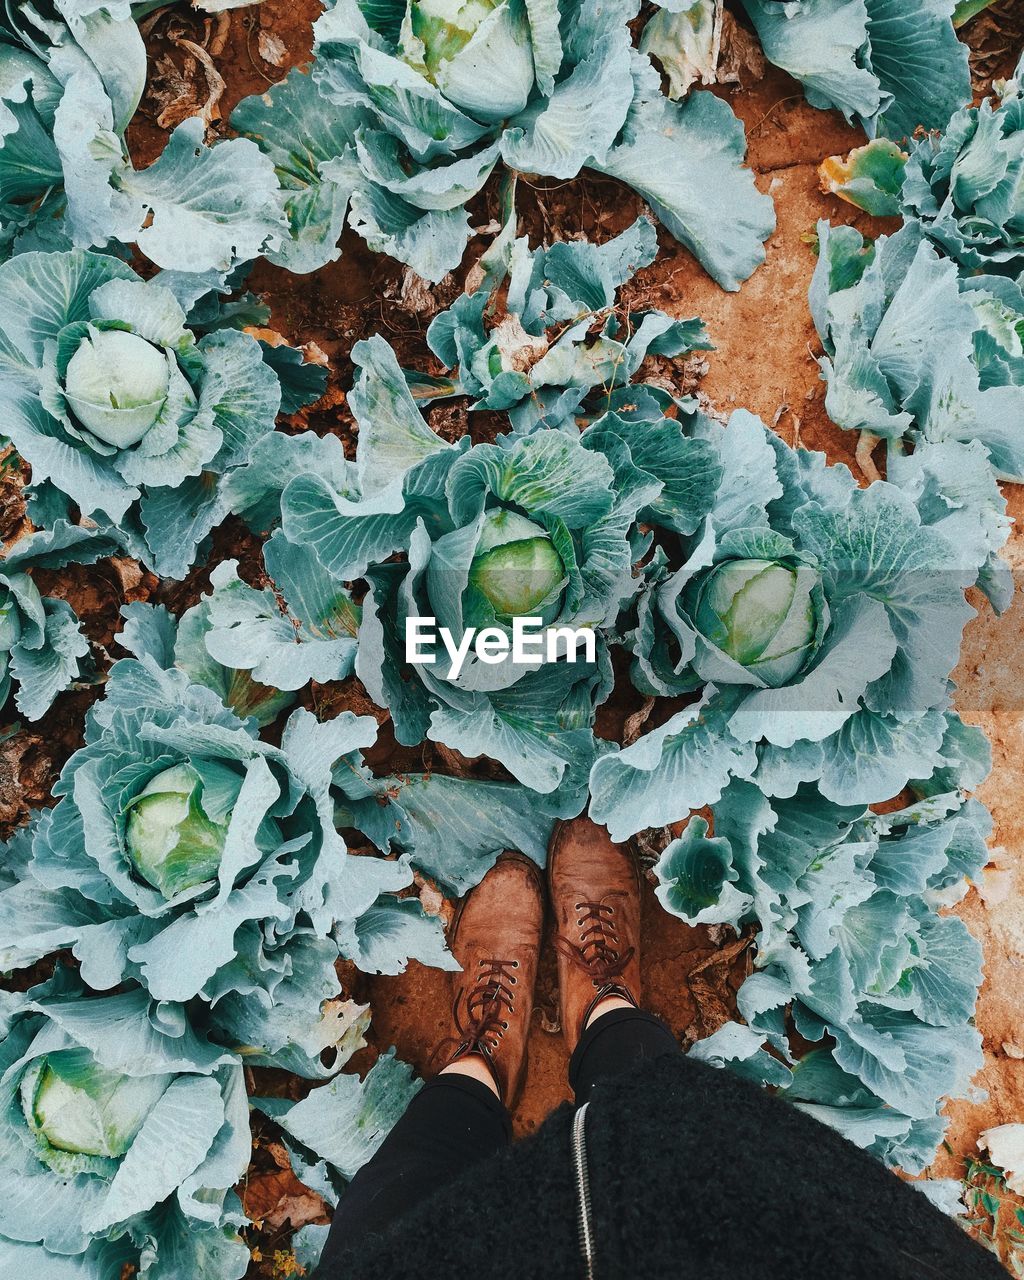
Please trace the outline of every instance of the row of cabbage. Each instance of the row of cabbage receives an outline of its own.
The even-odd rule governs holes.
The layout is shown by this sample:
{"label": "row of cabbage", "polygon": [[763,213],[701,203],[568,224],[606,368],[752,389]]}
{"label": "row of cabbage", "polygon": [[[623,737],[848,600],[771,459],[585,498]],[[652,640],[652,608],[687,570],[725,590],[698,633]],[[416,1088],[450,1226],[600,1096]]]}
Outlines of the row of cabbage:
{"label": "row of cabbage", "polygon": [[[126,1261],[150,1278],[244,1274],[237,1186],[250,1159],[244,1066],[276,1066],[321,1083],[305,1102],[253,1101],[282,1128],[295,1171],[331,1204],[416,1087],[407,1069],[385,1054],[364,1081],[338,1071],[361,1042],[366,1012],[339,1002],[338,957],[372,973],[399,973],[410,958],[450,968],[441,925],[408,893],[416,871],[458,896],[511,844],[542,860],[553,820],[590,808],[618,839],[710,809],[715,831],[693,817],[656,865],[664,905],[691,922],[756,927],[756,970],[740,991],[741,1016],[696,1050],[776,1086],[891,1163],[921,1169],[941,1138],[941,1099],[966,1087],[981,1058],[972,1016],[981,967],[977,947],[956,919],[938,915],[985,865],[989,817],[965,795],[985,777],[988,746],[952,712],[950,679],[975,584],[1002,608],[1010,590],[997,553],[1007,533],[987,410],[890,455],[887,479],[860,490],[846,469],[788,447],[744,410],[724,423],[638,373],[643,360],[708,348],[702,323],[623,306],[618,291],[657,251],[646,219],[601,248],[581,241],[534,249],[516,235],[515,205],[468,291],[432,323],[427,340],[445,375],[403,369],[383,338],[358,344],[349,403],[359,429],[354,461],[335,437],[275,431],[275,418],[317,398],[324,372],[241,331],[259,312],[238,265],[261,252],[297,271],[331,259],[345,214],[371,243],[437,277],[463,256],[467,202],[498,164],[569,177],[586,164],[632,184],[726,288],[756,267],[771,213],[742,166],[742,130],[718,97],[666,98],[627,28],[638,7],[506,3],[451,13],[442,5],[335,5],[318,23],[315,69],[238,108],[240,138],[204,148],[194,121],[178,127],[159,162],[139,174],[128,163],[111,39],[133,44],[131,10],[67,6],[47,26],[25,9],[2,32],[19,54],[0,166],[29,138],[53,140],[45,199],[27,187],[3,213],[12,258],[0,267],[0,379],[5,429],[32,469],[29,535],[2,560],[0,635],[19,712],[37,719],[69,685],[93,678],[93,654],[68,603],[40,593],[32,573],[125,552],[170,579],[209,555],[209,534],[232,512],[262,537],[267,586],[249,586],[230,560],[213,569],[209,596],[177,619],[161,606],[127,605],[117,661],[47,809],[9,844],[0,872],[0,969],[24,969],[67,949],[76,960],[23,994],[3,993],[0,1258],[45,1277],[114,1275]],[[748,5],[769,56],[879,132],[902,130],[884,53],[901,39],[886,5]],[[527,615],[596,632],[596,661],[539,665],[406,665],[404,620],[427,613],[457,633]],[[512,782],[369,770],[377,723],[348,713],[323,723],[293,704],[304,687],[355,673],[407,747],[427,741],[498,762]],[[620,653],[638,694],[687,704],[622,750],[593,732]],[[861,96],[848,99],[780,50],[814,46],[815,10],[856,11],[847,66]],[[995,325],[994,284],[967,298],[981,340],[966,355],[983,391],[1012,383],[1011,324]],[[815,318],[861,268],[891,289],[883,246],[851,252],[842,229],[823,245]],[[456,395],[505,423],[492,443],[441,439],[423,415],[430,402]],[[500,117],[469,96],[484,66],[515,73],[514,45],[532,56]],[[966,58],[938,4],[925,25],[963,72],[938,115],[967,99]],[[665,6],[639,39],[656,58],[658,30],[700,17],[697,6]],[[144,282],[117,251],[133,242],[164,270]],[[694,175],[722,192],[722,208],[692,210]],[[883,819],[868,807],[903,792],[906,804]],[[289,149],[297,135],[321,140],[300,163]],[[298,1240],[299,1260],[314,1258],[320,1229]],[[647,185],[681,169],[676,193]],[[823,1047],[797,1055],[791,1033]]]}
{"label": "row of cabbage", "polygon": [[[979,976],[976,948],[958,919],[934,914],[957,899],[983,866],[990,819],[976,802],[961,800],[988,768],[981,735],[957,725],[957,766],[910,785],[916,803],[891,813],[843,813],[817,801],[810,810],[784,788],[782,806],[772,796],[732,782],[713,805],[714,836],[703,818],[694,818],[658,862],[659,896],[667,908],[690,922],[758,926],[758,969],[740,990],[738,1004],[746,1025],[733,1022],[696,1047],[699,1054],[772,1084],[785,1075],[763,1045],[781,1049],[788,1020],[812,1043],[831,1033],[831,1054],[816,1049],[796,1063],[788,1083],[789,1097],[855,1138],[880,1143],[878,1098],[900,1110],[899,1092],[915,1086],[943,1053],[946,1089],[964,1052],[977,1063],[966,1028]],[[900,231],[870,239],[849,226],[818,225],[819,260],[810,289],[810,310],[825,351],[819,358],[830,419],[860,434],[856,457],[878,492],[875,450],[882,443],[888,481],[915,495],[919,511],[944,520],[968,513],[992,534],[1004,517],[995,487],[968,459],[982,460],[996,478],[1018,483],[1024,478],[1024,58],[1008,80],[994,83],[994,96],[954,114],[945,127],[900,144],[882,137],[821,165],[822,187],[872,215],[900,217]],[[935,1043],[889,1021],[897,1006],[930,1021],[910,989],[923,978],[941,983],[947,1009],[962,996],[960,1034],[949,1028]],[[884,912],[908,910],[918,923],[890,920],[870,955],[864,1025],[843,1027],[832,1000],[849,1003],[849,975],[858,989],[865,916]],[[923,1120],[882,1143],[904,1168],[925,1166],[944,1125]],[[1011,602],[1014,586],[1008,565],[976,542],[977,583],[999,613]],[[934,942],[945,933],[946,958],[935,953],[916,974],[907,969],[883,997],[890,946],[918,953],[922,929]],[[877,1029],[902,1050],[869,1082],[863,1071]],[[810,864],[792,852],[818,822],[828,826],[826,857]],[[833,1015],[804,1002],[808,958],[811,988]],[[927,847],[934,858],[930,875],[917,858]],[[909,897],[898,907],[888,891]]]}
{"label": "row of cabbage", "polygon": [[[376,0],[333,0],[316,24],[313,65],[237,106],[230,123],[241,136],[206,148],[198,116],[178,125],[155,164],[136,170],[124,139],[145,87],[146,53],[136,21],[159,6],[147,0],[59,0],[47,7],[27,0],[0,17],[0,242],[6,250],[139,246],[184,299],[224,286],[227,272],[261,253],[294,271],[307,273],[339,256],[338,241],[345,220],[377,251],[389,253],[435,282],[459,264],[471,233],[467,203],[499,167],[567,180],[586,170],[609,175],[635,189],[723,287],[734,289],[764,260],[762,243],[774,228],[772,204],[742,167],[744,131],[725,101],[693,84],[714,82],[725,16],[721,0],[657,0],[658,12],[637,29],[640,0]],[[940,129],[971,97],[967,49],[954,34],[954,0],[742,0],[745,12],[770,60],[800,80],[812,105],[836,108],[874,135],[900,139],[917,128]],[[234,7],[223,0],[209,0],[208,11]]]}

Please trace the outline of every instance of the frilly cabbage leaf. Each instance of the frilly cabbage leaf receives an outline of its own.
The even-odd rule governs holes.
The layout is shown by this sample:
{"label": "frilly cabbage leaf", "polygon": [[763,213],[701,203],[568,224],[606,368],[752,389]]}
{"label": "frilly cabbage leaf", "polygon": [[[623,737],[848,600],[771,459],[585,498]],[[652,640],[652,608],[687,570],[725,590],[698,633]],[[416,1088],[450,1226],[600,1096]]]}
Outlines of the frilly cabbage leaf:
{"label": "frilly cabbage leaf", "polygon": [[970,102],[972,96],[967,46],[958,41],[952,20],[955,0],[806,0],[744,0],[744,6],[756,29],[767,58],[803,83],[808,101],[817,108],[838,108],[847,119],[859,122],[871,138],[877,134],[897,140],[913,136],[918,127],[928,130],[943,129],[956,111]]}
{"label": "frilly cabbage leaf", "polygon": [[91,563],[117,551],[117,540],[94,529],[59,521],[50,529],[27,534],[9,546],[0,557],[0,708],[6,703],[14,681],[18,683],[13,697],[18,711],[30,720],[39,720],[60,693],[86,674],[90,645],[71,606],[64,600],[42,595],[32,576],[33,569],[56,569],[71,563]]}
{"label": "frilly cabbage leaf", "polygon": [[[940,1099],[964,1094],[981,1063],[980,1036],[971,1024],[981,975],[981,950],[960,919],[935,912],[951,887],[978,877],[987,860],[991,819],[981,805],[958,790],[880,816],[862,807],[831,804],[812,786],[803,785],[789,799],[767,798],[749,782],[734,781],[711,807],[715,834],[709,839],[705,819],[694,816],[655,866],[661,904],[690,924],[718,922],[755,930],[755,970],[740,989],[737,1006],[746,1024],[731,1022],[693,1048],[694,1056],[784,1089],[783,1096],[889,1163],[917,1173],[929,1163],[945,1129]],[[804,1053],[793,1033],[812,1043],[830,1037],[827,1045]],[[962,774],[955,781],[972,785],[975,780]]]}

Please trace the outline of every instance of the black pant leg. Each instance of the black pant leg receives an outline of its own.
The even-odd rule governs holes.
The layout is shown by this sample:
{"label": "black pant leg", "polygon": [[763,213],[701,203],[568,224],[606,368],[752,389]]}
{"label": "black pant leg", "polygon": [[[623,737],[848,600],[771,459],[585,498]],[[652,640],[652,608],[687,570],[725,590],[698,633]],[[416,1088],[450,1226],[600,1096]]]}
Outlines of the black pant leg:
{"label": "black pant leg", "polygon": [[511,1136],[511,1123],[504,1105],[486,1085],[467,1076],[453,1073],[439,1075],[425,1084],[370,1161],[356,1174],[339,1201],[315,1280],[351,1280],[334,1261],[354,1245],[363,1245],[365,1237],[384,1229],[434,1191],[477,1161],[508,1146]]}
{"label": "black pant leg", "polygon": [[603,1014],[585,1029],[570,1060],[569,1079],[578,1106],[588,1100],[592,1086],[596,1081],[626,1072],[645,1060],[682,1051],[678,1042],[665,1024],[654,1015],[644,1010],[632,1008],[617,1008]]}

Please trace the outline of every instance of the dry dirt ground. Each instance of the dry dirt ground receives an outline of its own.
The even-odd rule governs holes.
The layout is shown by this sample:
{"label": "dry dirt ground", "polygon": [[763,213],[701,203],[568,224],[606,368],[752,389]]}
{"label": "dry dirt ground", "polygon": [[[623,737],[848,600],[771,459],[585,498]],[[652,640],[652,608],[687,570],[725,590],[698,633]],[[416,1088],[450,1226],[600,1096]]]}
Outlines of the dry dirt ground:
{"label": "dry dirt ground", "polygon": [[[852,438],[827,421],[815,357],[820,350],[805,300],[815,256],[807,240],[819,218],[856,223],[870,235],[891,229],[818,190],[817,164],[864,140],[835,114],[815,111],[805,104],[799,87],[782,73],[754,65],[741,68],[741,85],[720,89],[746,124],[750,164],[775,202],[779,226],[767,246],[767,262],[736,294],[723,293],[676,243],[663,234],[659,259],[631,285],[631,300],[706,319],[716,349],[701,365],[658,369],[723,412],[740,405],[761,414],[788,442],[823,451],[855,469]],[[988,1099],[952,1104],[948,1147],[933,1167],[937,1176],[959,1176],[982,1128],[1024,1118],[1024,821],[1020,764],[1024,742],[1024,693],[1021,689],[1024,600],[1020,596],[1008,614],[997,621],[984,601],[969,628],[957,679],[964,720],[981,725],[993,744],[995,768],[980,794],[994,813],[1000,872],[956,908],[985,947],[985,983],[977,1014],[985,1045],[985,1068],[977,1080]],[[159,153],[169,126],[206,105],[213,133],[224,135],[229,111],[240,98],[261,90],[308,57],[316,0],[266,0],[263,4],[205,20],[180,6],[160,11],[145,24],[151,55],[150,84],[129,141],[137,164]],[[423,335],[429,316],[461,291],[461,275],[431,290],[407,279],[397,264],[371,255],[347,232],[342,259],[311,278],[297,279],[263,264],[251,281],[272,307],[272,324],[294,342],[316,341],[332,362],[328,397],[299,424],[337,433],[351,445],[352,425],[344,401],[352,342],[380,330],[399,350],[403,363],[431,367]],[[648,891],[643,942],[646,1000],[685,1041],[710,1032],[728,1016],[733,992],[752,961],[748,940],[687,926],[660,910]],[[433,1047],[446,1032],[446,976],[413,964],[406,976],[371,980],[349,973],[352,994],[373,1004],[372,1047],[398,1046],[400,1055],[425,1071]],[[67,694],[41,725],[0,746],[0,824],[23,820],[27,806],[45,804],[59,768],[79,742],[83,712],[95,693]],[[608,179],[522,186],[523,227],[534,237],[607,239],[643,210],[638,198]],[[259,1135],[245,1202],[253,1217],[264,1221],[252,1275],[288,1275],[287,1228],[320,1217],[322,1206],[293,1182],[270,1135]],[[207,586],[208,564],[182,584],[160,584],[125,563],[115,570],[72,571],[47,590],[72,597],[93,639],[111,646],[119,604],[128,599],[161,599],[177,610],[193,603]],[[553,960],[549,956],[542,973],[525,1096],[515,1116],[516,1132],[529,1133],[566,1094],[566,1055],[558,1026]],[[1007,74],[1024,40],[1024,16],[1018,0],[1006,0],[967,29],[980,93],[994,76]],[[311,689],[307,700],[320,712],[373,709],[356,681]],[[215,540],[214,560],[236,555],[252,576],[258,549],[239,524],[230,523]],[[635,703],[623,694],[602,711],[599,732],[616,738]],[[424,763],[450,766],[426,753],[390,752],[392,768]],[[465,431],[464,417],[449,409],[438,414],[433,424],[445,433]],[[494,191],[478,200],[475,225],[486,226],[498,211]],[[9,537],[18,519],[17,495],[9,491],[2,537]],[[1024,530],[1015,533],[1006,554],[1024,572]],[[1010,514],[1024,519],[1024,492],[1007,485]],[[184,40],[207,51],[216,73],[212,77]],[[299,1083],[280,1077],[260,1085],[291,1093]],[[377,761],[388,759],[386,724]],[[478,774],[487,766],[465,762],[465,769]]]}

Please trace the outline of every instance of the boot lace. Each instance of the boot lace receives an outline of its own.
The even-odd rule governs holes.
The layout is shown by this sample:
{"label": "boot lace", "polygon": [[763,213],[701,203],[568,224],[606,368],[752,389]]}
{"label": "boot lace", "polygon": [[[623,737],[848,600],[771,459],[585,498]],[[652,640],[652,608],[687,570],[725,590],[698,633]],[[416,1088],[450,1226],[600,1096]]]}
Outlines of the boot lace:
{"label": "boot lace", "polygon": [[578,944],[561,934],[555,938],[556,949],[589,977],[598,991],[625,990],[613,981],[621,975],[635,953],[634,945],[622,950],[616,924],[615,906],[608,899],[629,896],[620,890],[606,895],[601,901],[581,901],[574,904],[577,915]]}
{"label": "boot lace", "polygon": [[515,994],[513,990],[518,981],[514,971],[519,968],[519,960],[490,958],[480,960],[472,987],[460,987],[453,1004],[452,1017],[457,1034],[446,1038],[438,1047],[438,1054],[449,1048],[454,1048],[453,1057],[479,1051],[489,1058],[498,1048],[509,1025],[508,1016],[515,1013]]}

